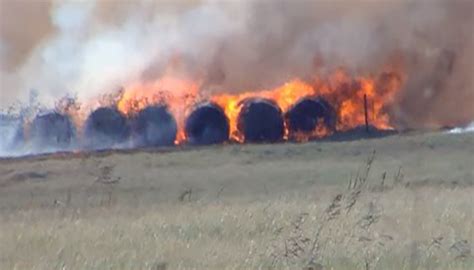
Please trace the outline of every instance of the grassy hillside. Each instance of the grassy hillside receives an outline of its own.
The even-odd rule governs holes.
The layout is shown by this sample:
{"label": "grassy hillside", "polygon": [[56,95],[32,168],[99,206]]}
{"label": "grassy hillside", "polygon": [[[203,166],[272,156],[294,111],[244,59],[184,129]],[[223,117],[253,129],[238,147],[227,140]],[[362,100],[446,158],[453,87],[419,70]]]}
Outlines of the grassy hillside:
{"label": "grassy hillside", "polygon": [[82,153],[0,160],[0,269],[273,269],[421,269],[472,269],[474,262],[471,251],[474,240],[473,158],[474,154],[474,134],[449,135],[436,133],[395,136],[379,139],[344,142],[315,142],[302,144],[248,145],[230,145],[172,150],[116,151],[88,154]]}

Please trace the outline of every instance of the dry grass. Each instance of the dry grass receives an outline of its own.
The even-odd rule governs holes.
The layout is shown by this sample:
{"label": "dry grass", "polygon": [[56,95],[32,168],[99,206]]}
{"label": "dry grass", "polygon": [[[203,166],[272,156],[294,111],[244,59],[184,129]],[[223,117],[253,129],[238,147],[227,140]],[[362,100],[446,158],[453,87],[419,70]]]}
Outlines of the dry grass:
{"label": "dry grass", "polygon": [[[293,269],[302,267],[311,261],[333,269],[471,269],[474,263],[468,250],[456,250],[455,245],[466,241],[473,244],[472,188],[445,190],[437,188],[423,188],[416,190],[397,188],[386,192],[364,194],[349,213],[345,212],[342,204],[340,216],[326,221],[329,198],[283,198],[279,200],[248,203],[192,203],[133,208],[122,205],[90,209],[84,211],[65,208],[20,211],[3,216],[0,226],[0,269],[152,269],[156,264],[165,263],[172,269]],[[312,251],[312,245],[316,239],[318,247]]]}
{"label": "dry grass", "polygon": [[[0,269],[321,269],[473,269],[474,261],[471,249],[474,242],[473,171],[468,156],[474,151],[465,142],[473,142],[473,137],[441,137],[434,135],[403,139],[397,138],[372,141],[372,148],[367,149],[366,142],[355,143],[294,145],[274,146],[245,146],[235,154],[234,146],[208,150],[174,153],[147,159],[154,153],[96,156],[80,159],[60,160],[0,161],[0,203]],[[138,169],[133,172],[146,180],[131,182],[127,173],[119,173],[124,162],[136,161],[135,167],[148,166],[150,171],[160,167],[167,176],[154,182],[147,180],[148,171]],[[429,163],[438,164],[439,153],[452,158],[447,161],[450,171],[437,174],[449,179],[444,181],[428,181],[418,176],[431,175]],[[286,160],[300,170],[286,169],[295,173],[295,180],[277,178],[268,168],[281,166]],[[409,160],[413,154],[400,146],[418,144],[417,154],[426,158],[418,163],[419,171],[400,158],[405,151]],[[335,176],[340,167],[328,168],[326,159],[347,165],[344,178],[328,184],[324,179]],[[211,169],[217,163],[226,167],[227,174],[221,182]],[[197,179],[208,174],[209,180],[193,183],[188,177],[194,173]],[[230,182],[235,176],[245,183],[258,182],[244,187]],[[235,168],[241,160],[250,161],[242,164],[247,174]],[[365,150],[364,154],[346,155],[360,148]],[[313,151],[319,153],[327,151],[327,156],[312,156]],[[395,145],[392,152],[385,149],[389,143]],[[265,156],[266,161],[261,161],[258,156],[270,150]],[[285,188],[293,184],[297,186],[283,191],[278,182]],[[428,141],[435,146],[418,147]],[[302,151],[297,155],[286,154],[292,151]],[[306,164],[312,164],[313,170],[305,169]],[[205,160],[191,160],[199,155]],[[72,178],[65,178],[68,171]]]}

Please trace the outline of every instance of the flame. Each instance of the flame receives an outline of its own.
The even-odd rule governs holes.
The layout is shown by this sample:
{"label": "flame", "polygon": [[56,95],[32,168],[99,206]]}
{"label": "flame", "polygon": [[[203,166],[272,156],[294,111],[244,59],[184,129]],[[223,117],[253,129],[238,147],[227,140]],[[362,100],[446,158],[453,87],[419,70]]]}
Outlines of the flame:
{"label": "flame", "polygon": [[[299,79],[296,79],[272,90],[248,91],[235,95],[231,95],[227,94],[212,96],[211,100],[223,108],[226,114],[229,119],[231,139],[232,139],[238,142],[244,142],[243,134],[238,129],[238,117],[242,108],[244,100],[250,98],[265,98],[274,101],[284,113],[296,102],[303,97],[313,95],[314,91],[313,87]],[[288,139],[288,129],[285,124],[285,139]]]}
{"label": "flame", "polygon": [[167,76],[153,82],[139,83],[132,84],[125,88],[120,99],[117,104],[117,108],[123,113],[128,116],[132,116],[142,109],[149,105],[155,105],[159,104],[166,105],[177,121],[178,130],[175,144],[180,144],[186,140],[186,135],[184,129],[185,121],[188,110],[192,108],[198,95],[199,87],[199,83],[192,81],[170,76]]}
{"label": "flame", "polygon": [[[175,143],[179,144],[187,140],[184,128],[186,117],[197,103],[202,99],[210,100],[222,107],[229,121],[230,127],[230,136],[232,140],[242,143],[246,140],[238,129],[238,117],[243,105],[244,100],[250,98],[263,98],[271,100],[279,106],[284,114],[299,100],[306,97],[322,96],[334,107],[337,113],[337,120],[336,129],[343,131],[365,124],[364,95],[368,102],[367,110],[370,124],[381,129],[392,129],[389,113],[385,109],[394,102],[395,95],[402,85],[402,78],[399,72],[393,71],[383,71],[379,74],[360,77],[350,76],[342,67],[324,78],[319,76],[306,80],[296,78],[272,89],[251,90],[232,94],[228,93],[205,96],[200,81],[194,81],[167,75],[156,81],[135,83],[129,85],[123,89],[122,95],[117,103],[117,107],[120,111],[129,116],[134,114],[145,107],[152,104],[165,104],[176,119],[178,126],[178,134]],[[290,138],[300,141],[306,141],[312,138],[319,138],[329,135],[332,131],[320,121],[314,131],[307,133],[289,134],[287,122],[285,125],[285,140]]]}
{"label": "flame", "polygon": [[[314,138],[322,138],[328,135],[332,132],[329,127],[328,128],[325,124],[323,119],[318,119],[318,124],[317,124],[315,129],[309,133],[305,132],[300,132],[300,131],[292,133],[291,135],[291,139],[298,142],[306,142]],[[286,132],[289,133],[288,129],[286,129]]]}

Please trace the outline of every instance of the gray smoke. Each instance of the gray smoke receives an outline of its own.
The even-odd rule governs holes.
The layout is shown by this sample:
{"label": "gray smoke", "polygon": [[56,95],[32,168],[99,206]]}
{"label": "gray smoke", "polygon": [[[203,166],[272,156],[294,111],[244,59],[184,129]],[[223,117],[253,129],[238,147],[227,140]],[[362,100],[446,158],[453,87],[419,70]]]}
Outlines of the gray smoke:
{"label": "gray smoke", "polygon": [[467,123],[474,119],[474,60],[474,40],[472,31],[474,2],[469,0],[381,1],[342,0],[336,1],[259,1],[255,0],[215,1],[210,0],[163,1],[45,1],[0,1],[0,108],[6,109],[18,100],[25,102],[28,98],[30,89],[38,89],[41,103],[51,107],[58,98],[67,95],[77,95],[79,101],[86,101],[117,89],[129,82],[159,78],[165,71],[170,71],[178,76],[202,80],[206,91],[238,91],[273,87],[295,77],[308,78],[317,74],[325,74],[342,65],[353,75],[376,73],[388,65],[403,69],[405,83],[392,110],[392,116],[399,127],[434,127]]}

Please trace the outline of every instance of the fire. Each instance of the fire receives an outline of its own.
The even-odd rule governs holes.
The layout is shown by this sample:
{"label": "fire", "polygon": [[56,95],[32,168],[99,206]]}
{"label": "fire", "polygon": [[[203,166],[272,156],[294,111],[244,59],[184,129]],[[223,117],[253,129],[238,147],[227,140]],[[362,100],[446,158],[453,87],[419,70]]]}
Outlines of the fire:
{"label": "fire", "polygon": [[[296,78],[272,89],[251,90],[232,94],[227,93],[205,96],[200,82],[170,76],[166,76],[154,82],[134,83],[124,88],[121,98],[117,103],[117,108],[126,115],[132,115],[150,104],[166,104],[171,112],[175,117],[178,125],[177,145],[187,140],[184,129],[186,116],[190,113],[194,105],[202,99],[209,100],[222,107],[229,121],[231,139],[237,142],[244,142],[245,139],[237,127],[238,117],[245,100],[249,98],[263,98],[272,100],[278,105],[284,114],[288,112],[294,104],[303,98],[320,96],[327,100],[335,108],[337,115],[336,129],[342,131],[350,129],[365,123],[364,96],[367,96],[368,106],[367,110],[370,124],[381,129],[391,129],[390,117],[385,108],[393,102],[396,92],[401,88],[402,80],[399,72],[381,72],[380,74],[361,77],[350,76],[344,69],[338,69],[325,78],[317,76],[309,80],[304,80]],[[319,138],[329,135],[332,131],[322,122],[317,125],[316,129],[308,134],[292,134],[291,138],[300,141],[306,141],[311,138]],[[285,123],[285,139],[290,138],[287,123]]]}
{"label": "fire", "polygon": [[[308,84],[298,79],[296,79],[272,90],[248,91],[235,95],[231,95],[227,94],[212,96],[211,100],[221,106],[229,119],[231,138],[232,139],[239,142],[243,142],[244,140],[243,136],[237,127],[238,117],[245,99],[257,97],[260,98],[264,98],[272,100],[278,105],[283,112],[285,112],[296,102],[303,97],[314,95],[314,88]],[[288,137],[288,128],[285,128],[285,137]]]}
{"label": "fire", "polygon": [[[324,123],[324,119],[320,119],[318,120],[318,124],[316,127],[313,131],[309,133],[301,132],[295,132],[295,133],[291,135],[291,140],[292,139],[298,142],[306,142],[313,138],[322,138],[332,132]],[[289,138],[289,132],[287,128],[286,129],[286,135],[285,133],[286,138],[285,139]]]}
{"label": "fire", "polygon": [[401,89],[402,81],[401,75],[397,72],[392,71],[388,72],[384,71],[376,76],[372,75],[371,76],[351,78],[344,70],[339,69],[328,78],[327,82],[319,81],[315,88],[324,90],[318,93],[326,98],[336,108],[338,115],[337,130],[346,130],[365,124],[364,99],[366,95],[368,102],[368,118],[370,124],[380,129],[394,129],[390,122],[390,118],[386,108],[393,103],[397,91]]}
{"label": "fire", "polygon": [[176,119],[178,127],[178,132],[175,144],[179,144],[185,141],[186,137],[184,129],[185,121],[188,110],[192,108],[199,94],[199,83],[192,81],[170,76],[166,76],[154,82],[140,83],[136,83],[129,86],[124,89],[121,97],[117,104],[117,108],[123,113],[129,116],[133,115],[148,105],[165,104]]}
{"label": "fire", "polygon": [[[374,77],[365,77],[351,78],[344,70],[339,69],[326,80],[319,78],[315,78],[312,84],[298,79],[293,80],[282,85],[274,89],[259,91],[250,91],[235,95],[218,95],[211,97],[212,100],[223,107],[230,121],[231,133],[231,137],[238,142],[243,142],[244,138],[237,128],[238,116],[242,106],[242,101],[248,98],[255,97],[266,98],[274,101],[281,109],[285,114],[300,98],[315,96],[321,96],[325,98],[336,108],[338,116],[337,130],[346,130],[365,124],[364,101],[365,94],[371,105],[368,109],[372,117],[369,116],[370,124],[381,129],[393,129],[388,113],[384,111],[385,107],[391,103],[397,90],[401,87],[401,77],[394,73],[384,73],[380,76],[385,80],[380,82],[377,89],[377,79]],[[318,138],[326,136],[332,132],[321,122],[311,134],[293,134],[293,138],[298,141],[306,141],[311,138]],[[286,138],[288,138],[288,128],[286,127]]]}

